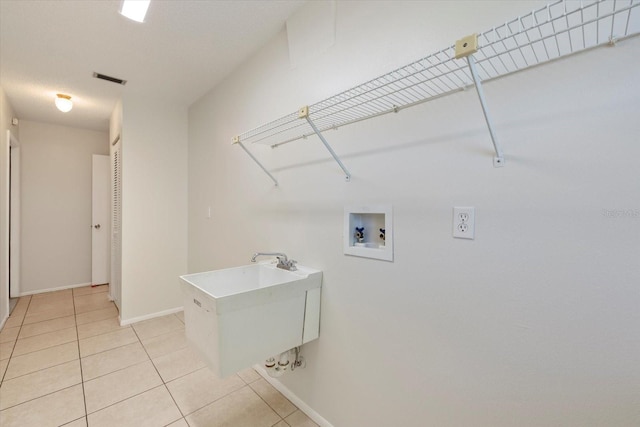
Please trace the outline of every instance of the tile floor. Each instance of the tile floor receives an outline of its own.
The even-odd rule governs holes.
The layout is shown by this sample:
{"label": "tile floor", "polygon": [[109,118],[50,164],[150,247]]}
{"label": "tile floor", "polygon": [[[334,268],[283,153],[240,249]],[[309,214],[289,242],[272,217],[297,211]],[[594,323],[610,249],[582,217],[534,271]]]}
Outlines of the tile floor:
{"label": "tile floor", "polygon": [[0,427],[56,426],[81,427],[119,426],[224,427],[306,427],[318,426],[251,368],[225,379],[216,379],[186,345],[182,313],[149,320],[122,327],[118,324],[116,307],[107,298],[107,286],[77,288],[20,298],[10,317],[0,333]]}

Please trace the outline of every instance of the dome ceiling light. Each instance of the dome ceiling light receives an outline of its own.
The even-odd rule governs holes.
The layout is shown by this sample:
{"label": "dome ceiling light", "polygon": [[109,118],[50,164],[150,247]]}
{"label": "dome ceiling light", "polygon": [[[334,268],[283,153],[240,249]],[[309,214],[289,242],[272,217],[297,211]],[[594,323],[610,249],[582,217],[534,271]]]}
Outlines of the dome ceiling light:
{"label": "dome ceiling light", "polygon": [[71,96],[63,94],[58,93],[56,98],[55,100],[55,104],[56,106],[60,111],[65,113],[70,111],[73,107],[73,103],[71,100]]}

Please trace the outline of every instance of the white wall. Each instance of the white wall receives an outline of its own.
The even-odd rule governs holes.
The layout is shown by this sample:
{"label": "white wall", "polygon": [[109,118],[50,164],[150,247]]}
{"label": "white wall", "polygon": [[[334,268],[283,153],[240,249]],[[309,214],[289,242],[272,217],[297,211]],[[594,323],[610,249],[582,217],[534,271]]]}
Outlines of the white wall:
{"label": "white wall", "polygon": [[121,322],[127,323],[163,312],[180,309],[182,305],[178,276],[187,272],[187,112],[185,107],[175,107],[161,100],[143,99],[124,97],[122,104],[122,231]]}
{"label": "white wall", "polygon": [[9,304],[7,252],[8,230],[6,226],[8,219],[7,193],[8,189],[7,173],[6,166],[8,163],[7,155],[8,147],[7,149],[8,142],[6,136],[8,129],[18,138],[19,136],[19,130],[17,126],[12,126],[11,120],[15,115],[12,107],[3,90],[0,86],[0,326],[9,315]]}
{"label": "white wall", "polygon": [[91,283],[91,247],[92,223],[91,210],[92,154],[109,154],[107,133],[96,131],[23,120],[21,124],[21,246],[21,293],[26,294],[59,288]]}
{"label": "white wall", "polygon": [[[492,148],[475,92],[466,91],[392,115],[345,127],[326,135],[354,176],[348,184],[337,166],[315,138],[278,148],[250,147],[275,172],[281,186],[276,187],[240,148],[230,145],[233,136],[448,45],[459,37],[485,29],[533,9],[532,2],[450,2],[338,2],[335,46],[294,68],[289,65],[286,33],[281,33],[233,75],[189,109],[189,270],[193,272],[245,264],[256,250],[282,250],[300,262],[324,270],[320,339],[303,347],[308,367],[282,378],[282,383],[336,427],[367,426],[626,426],[640,423],[638,388],[640,382],[639,307],[640,299],[640,187],[638,181],[640,90],[635,74],[640,41],[636,38],[487,83],[484,89],[506,157],[505,168],[492,168]],[[343,205],[361,203],[394,204],[395,261],[391,263],[342,255]],[[472,241],[451,238],[453,206],[476,206],[476,239]],[[210,205],[213,218],[205,218]]]}

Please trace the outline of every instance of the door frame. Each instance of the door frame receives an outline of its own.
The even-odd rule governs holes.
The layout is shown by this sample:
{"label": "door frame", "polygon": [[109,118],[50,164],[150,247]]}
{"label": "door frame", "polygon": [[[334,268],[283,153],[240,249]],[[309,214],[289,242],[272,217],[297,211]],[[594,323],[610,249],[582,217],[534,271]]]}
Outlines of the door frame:
{"label": "door frame", "polygon": [[7,237],[5,242],[3,242],[4,256],[1,264],[6,265],[6,271],[2,271],[1,283],[3,288],[0,292],[0,296],[6,295],[6,301],[2,301],[3,311],[9,314],[9,295],[20,296],[19,278],[20,266],[20,165],[19,141],[11,131],[7,130],[5,140],[0,144],[5,152],[5,164],[2,165],[4,170],[4,183],[5,202],[4,221],[0,226]]}
{"label": "door frame", "polygon": [[21,228],[20,224],[21,214],[21,193],[20,189],[21,181],[21,160],[20,162],[21,151],[19,141],[9,132],[10,150],[10,178],[9,199],[10,203],[9,218],[10,225],[9,234],[9,266],[10,270],[9,281],[9,285],[10,297],[19,297],[21,294],[20,271],[21,265],[20,249],[21,245]]}

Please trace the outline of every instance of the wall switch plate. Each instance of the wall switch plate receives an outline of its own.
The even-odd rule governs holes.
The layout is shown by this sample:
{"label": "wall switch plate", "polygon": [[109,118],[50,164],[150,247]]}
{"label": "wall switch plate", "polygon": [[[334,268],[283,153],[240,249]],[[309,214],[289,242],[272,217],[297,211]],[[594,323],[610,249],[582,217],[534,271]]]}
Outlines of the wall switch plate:
{"label": "wall switch plate", "polygon": [[475,231],[475,207],[454,207],[453,212],[453,238],[474,239]]}

